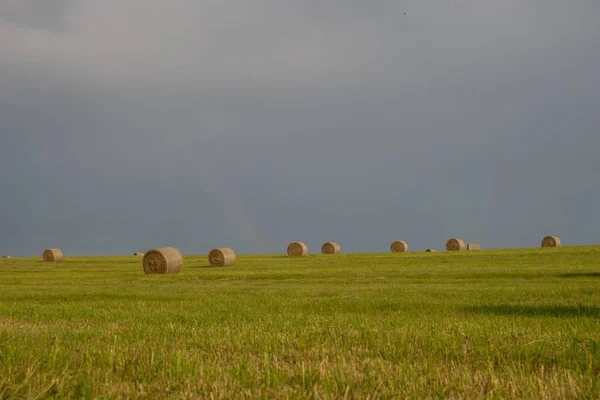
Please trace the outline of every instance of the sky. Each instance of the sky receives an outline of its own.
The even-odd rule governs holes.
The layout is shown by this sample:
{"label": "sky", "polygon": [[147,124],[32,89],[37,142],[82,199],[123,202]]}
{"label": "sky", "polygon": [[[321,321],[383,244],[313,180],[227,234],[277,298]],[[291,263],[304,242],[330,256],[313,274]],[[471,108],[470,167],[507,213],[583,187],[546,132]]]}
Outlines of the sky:
{"label": "sky", "polygon": [[40,255],[46,247],[59,247],[67,255],[118,255],[173,245],[186,254],[203,254],[215,247],[231,247],[238,253],[284,253],[289,241],[304,241],[314,254],[325,241],[338,241],[344,253],[385,252],[394,240],[407,240],[411,252],[443,247],[449,238],[458,237],[486,248],[537,247],[545,235],[558,235],[565,245],[600,244],[600,76],[600,2],[593,0],[373,0],[308,0],[291,3],[273,0],[138,0],[103,2],[92,0],[7,0],[0,2],[0,255],[23,256]]}

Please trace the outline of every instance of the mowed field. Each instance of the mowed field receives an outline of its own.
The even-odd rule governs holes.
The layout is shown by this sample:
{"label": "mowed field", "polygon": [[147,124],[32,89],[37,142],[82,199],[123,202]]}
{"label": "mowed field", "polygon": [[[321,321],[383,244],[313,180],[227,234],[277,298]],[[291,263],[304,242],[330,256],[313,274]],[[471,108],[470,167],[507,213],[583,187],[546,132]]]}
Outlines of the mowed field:
{"label": "mowed field", "polygon": [[208,268],[206,256],[185,256],[182,273],[175,275],[143,275],[141,257],[68,257],[61,263],[43,263],[40,258],[0,260],[0,398],[481,398],[600,398],[600,247],[567,247],[559,248],[448,253],[364,254],[290,258],[286,256],[239,256],[235,267]]}

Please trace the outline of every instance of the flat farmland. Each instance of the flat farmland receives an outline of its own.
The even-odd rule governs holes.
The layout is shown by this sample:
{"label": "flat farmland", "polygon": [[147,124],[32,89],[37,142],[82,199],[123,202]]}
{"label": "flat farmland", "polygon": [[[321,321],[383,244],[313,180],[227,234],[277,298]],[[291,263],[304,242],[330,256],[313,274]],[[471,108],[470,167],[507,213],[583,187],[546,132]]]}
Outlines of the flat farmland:
{"label": "flat farmland", "polygon": [[185,256],[182,272],[174,275],[144,275],[141,257],[66,257],[62,263],[43,263],[40,258],[0,259],[0,398],[381,398],[600,398],[600,246],[540,249],[517,249],[464,252],[316,255],[294,258],[280,255],[238,256],[235,266],[209,269],[206,256]]}

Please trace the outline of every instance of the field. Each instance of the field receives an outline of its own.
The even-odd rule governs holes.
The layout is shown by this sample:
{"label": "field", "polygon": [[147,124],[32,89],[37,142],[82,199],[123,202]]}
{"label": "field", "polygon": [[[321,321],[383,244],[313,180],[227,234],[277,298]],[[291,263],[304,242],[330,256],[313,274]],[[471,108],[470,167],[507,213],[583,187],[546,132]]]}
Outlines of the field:
{"label": "field", "polygon": [[600,398],[600,247],[568,247],[552,249],[529,249],[451,253],[365,254],[292,258],[284,256],[239,256],[235,267],[207,268],[206,256],[186,256],[181,274],[144,276],[140,257],[68,257],[61,263],[42,263],[39,258],[0,260],[0,398],[480,398]]}

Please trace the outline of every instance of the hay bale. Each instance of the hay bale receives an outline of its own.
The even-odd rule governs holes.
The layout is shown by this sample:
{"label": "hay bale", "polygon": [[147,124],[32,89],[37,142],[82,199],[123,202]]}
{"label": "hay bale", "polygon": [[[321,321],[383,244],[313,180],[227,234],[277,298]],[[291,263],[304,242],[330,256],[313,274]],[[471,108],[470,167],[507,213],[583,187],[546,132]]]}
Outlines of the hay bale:
{"label": "hay bale", "polygon": [[153,249],[145,253],[142,261],[145,274],[173,274],[178,273],[181,271],[183,264],[183,259],[181,254],[176,248],[170,247]]}
{"label": "hay bale", "polygon": [[391,252],[396,253],[408,252],[408,245],[406,241],[401,240],[399,241],[395,241],[390,245]]}
{"label": "hay bale", "polygon": [[5,259],[10,259],[13,257],[6,255],[1,258]]}
{"label": "hay bale", "polygon": [[326,242],[322,247],[322,254],[327,255],[340,254],[341,250],[341,246],[338,244],[334,242]]}
{"label": "hay bale", "polygon": [[541,244],[542,247],[561,247],[562,243],[560,239],[556,236],[546,236],[543,240]]}
{"label": "hay bale", "polygon": [[132,255],[137,256],[144,256],[145,254],[146,253],[136,252]]}
{"label": "hay bale", "polygon": [[61,250],[56,248],[49,248],[51,249],[46,249],[43,253],[43,261],[48,262],[58,262],[63,260],[63,254]]}
{"label": "hay bale", "polygon": [[425,252],[437,252],[437,250],[428,248],[428,249],[425,250]]}
{"label": "hay bale", "polygon": [[470,251],[477,251],[481,249],[481,248],[480,244],[473,244],[471,243],[467,245],[467,250]]}
{"label": "hay bale", "polygon": [[229,266],[234,264],[236,260],[236,255],[234,251],[230,248],[216,248],[209,253],[208,258],[209,266],[216,267]]}
{"label": "hay bale", "polygon": [[288,245],[287,250],[287,255],[291,257],[296,257],[307,256],[308,254],[308,249],[305,243],[301,242],[293,242]]}
{"label": "hay bale", "polygon": [[465,250],[466,246],[464,241],[462,239],[456,238],[452,238],[447,242],[446,246],[446,250],[449,251],[460,251]]}

